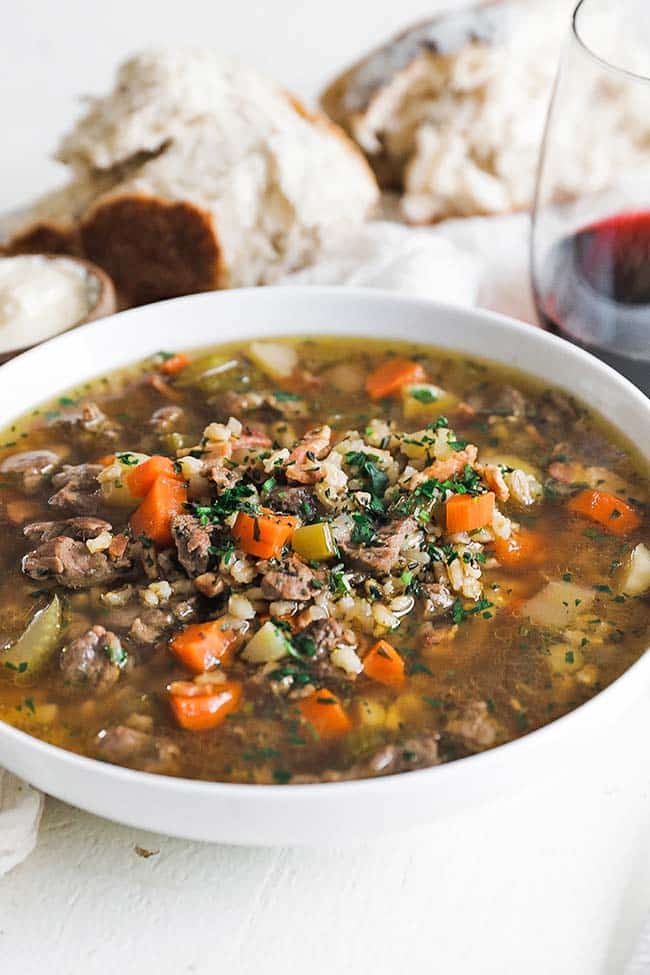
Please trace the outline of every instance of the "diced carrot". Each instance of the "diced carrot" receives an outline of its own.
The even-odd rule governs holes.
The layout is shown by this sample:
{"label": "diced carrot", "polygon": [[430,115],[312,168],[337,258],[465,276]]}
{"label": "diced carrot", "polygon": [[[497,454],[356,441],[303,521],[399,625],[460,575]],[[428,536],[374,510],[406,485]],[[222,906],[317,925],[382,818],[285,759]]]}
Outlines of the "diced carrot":
{"label": "diced carrot", "polygon": [[109,455],[105,455],[97,459],[96,463],[104,467],[110,466],[115,462],[116,458],[114,454]]}
{"label": "diced carrot", "polygon": [[475,496],[467,494],[454,494],[447,500],[445,508],[446,512],[446,527],[448,532],[453,533],[472,531],[482,528],[492,520],[495,504],[495,496],[493,492],[488,492]]}
{"label": "diced carrot", "polygon": [[165,360],[160,367],[160,370],[168,376],[172,376],[183,370],[190,362],[190,358],[184,353],[176,353]]}
{"label": "diced carrot", "polygon": [[173,541],[170,524],[172,515],[181,513],[187,500],[187,491],[185,486],[178,480],[166,477],[159,477],[153,484],[149,491],[131,517],[130,523],[134,538],[143,535],[152,540],[157,546],[162,548],[170,546]]}
{"label": "diced carrot", "polygon": [[344,735],[352,729],[352,723],[337,697],[327,689],[323,688],[314,692],[299,702],[299,708],[303,718],[310,724],[320,738],[324,740],[332,739]]}
{"label": "diced carrot", "polygon": [[366,382],[366,390],[371,399],[377,400],[399,395],[403,386],[424,381],[426,377],[425,371],[419,363],[398,358],[394,358],[386,361],[370,374]]}
{"label": "diced carrot", "polygon": [[232,534],[239,546],[247,553],[263,559],[278,557],[285,543],[289,540],[297,526],[297,520],[294,516],[274,514],[271,510],[262,508],[260,514],[255,516],[243,512],[239,513],[232,529]]}
{"label": "diced carrot", "polygon": [[137,497],[144,497],[151,488],[158,477],[167,477],[173,479],[180,479],[174,468],[173,462],[170,458],[159,455],[154,455],[147,460],[130,469],[125,477],[126,484],[131,494]]}
{"label": "diced carrot", "polygon": [[398,688],[404,683],[405,675],[404,659],[386,640],[379,640],[364,658],[363,662],[365,675],[380,683],[391,687]]}
{"label": "diced carrot", "polygon": [[601,525],[608,531],[617,536],[623,536],[633,531],[641,525],[641,518],[636,509],[622,499],[612,494],[595,490],[586,489],[581,491],[571,499],[568,505],[569,510],[573,513],[586,518]]}
{"label": "diced carrot", "polygon": [[41,510],[41,506],[38,502],[27,499],[15,499],[7,502],[5,510],[8,521],[14,525],[20,525],[27,521],[36,518]]}
{"label": "diced carrot", "polygon": [[511,533],[510,538],[504,539],[499,537],[495,538],[494,546],[497,559],[504,567],[515,567],[521,565],[528,566],[539,564],[545,558],[546,550],[544,538],[540,533],[524,529]]}
{"label": "diced carrot", "polygon": [[220,725],[228,715],[238,708],[242,694],[242,688],[239,682],[232,681],[210,684],[196,684],[190,681],[176,681],[169,686],[169,700],[175,718],[180,727],[192,731],[203,731],[213,729]]}
{"label": "diced carrot", "polygon": [[171,640],[170,649],[179,660],[189,669],[197,673],[203,673],[230,662],[233,650],[238,638],[238,633],[221,620],[218,619],[201,623],[189,625]]}

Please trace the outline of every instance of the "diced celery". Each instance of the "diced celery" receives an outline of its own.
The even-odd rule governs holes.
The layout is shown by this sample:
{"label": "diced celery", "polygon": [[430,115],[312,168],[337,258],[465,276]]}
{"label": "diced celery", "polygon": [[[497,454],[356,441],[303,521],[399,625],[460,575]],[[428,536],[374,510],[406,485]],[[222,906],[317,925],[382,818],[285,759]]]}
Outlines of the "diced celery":
{"label": "diced celery", "polygon": [[306,560],[324,560],[337,555],[337,549],[328,523],[323,522],[298,528],[293,534],[292,545],[295,552]]}
{"label": "diced celery", "polygon": [[0,652],[0,668],[13,671],[17,681],[28,681],[42,669],[57,649],[59,644],[61,627],[61,606],[58,596],[54,595],[47,607],[36,612],[26,629],[16,642],[8,649]]}
{"label": "diced celery", "polygon": [[213,353],[199,358],[193,361],[181,371],[176,383],[180,388],[195,387],[207,392],[212,391],[220,386],[223,380],[227,378],[228,373],[239,364],[239,360],[227,357],[218,353]]}

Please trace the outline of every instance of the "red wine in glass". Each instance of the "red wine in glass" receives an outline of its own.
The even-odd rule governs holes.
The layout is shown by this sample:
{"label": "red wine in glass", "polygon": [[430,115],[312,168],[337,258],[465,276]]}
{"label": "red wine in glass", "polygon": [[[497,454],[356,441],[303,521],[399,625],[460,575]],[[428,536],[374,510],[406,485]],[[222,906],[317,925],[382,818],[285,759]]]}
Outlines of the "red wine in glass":
{"label": "red wine in glass", "polygon": [[607,362],[650,395],[650,209],[618,214],[586,226],[554,243],[536,282],[536,301],[540,316],[546,326]]}

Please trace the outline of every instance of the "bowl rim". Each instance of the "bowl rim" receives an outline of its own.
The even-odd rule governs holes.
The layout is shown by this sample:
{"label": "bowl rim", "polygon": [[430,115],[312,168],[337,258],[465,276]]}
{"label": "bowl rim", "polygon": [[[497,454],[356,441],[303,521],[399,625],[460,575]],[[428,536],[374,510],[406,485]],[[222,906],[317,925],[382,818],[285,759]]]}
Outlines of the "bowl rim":
{"label": "bowl rim", "polygon": [[[277,802],[293,795],[297,801],[356,791],[371,795],[398,783],[400,788],[415,788],[435,775],[440,785],[470,774],[480,766],[485,772],[490,765],[500,765],[525,749],[531,751],[602,713],[604,717],[618,703],[621,708],[632,692],[634,683],[650,676],[650,645],[642,656],[609,685],[583,704],[537,729],[485,751],[439,765],[372,778],[287,785],[236,783],[195,779],[145,772],[101,761],[49,743],[0,720],[0,736],[32,750],[45,761],[53,760],[76,770],[86,769],[116,783],[147,783],[153,790],[183,793],[187,796]],[[1,367],[0,378],[17,376],[33,362],[46,358],[52,346],[74,345],[110,329],[114,320],[167,314],[165,308],[190,306],[202,302],[272,300],[310,304],[319,300],[366,305],[390,304],[418,308],[425,312],[460,318],[467,316],[489,328],[493,325],[526,342],[536,342],[574,360],[576,364],[585,363],[610,386],[614,386],[650,418],[650,400],[635,385],[589,353],[542,329],[487,309],[454,305],[383,289],[341,286],[275,286],[271,288],[246,288],[184,296],[121,312],[62,333],[20,354]],[[124,362],[79,380],[84,382],[144,359],[146,354],[125,357]],[[357,338],[372,333],[372,325],[360,306],[359,332],[347,331],[346,336]],[[270,333],[278,336],[310,334],[310,327],[307,319],[303,330],[275,329]],[[209,340],[193,346],[184,345],[182,338],[172,348],[196,348],[219,344]],[[503,357],[468,355],[508,366]],[[4,427],[14,419],[25,414],[24,408],[16,416],[0,417],[0,426]],[[440,343],[423,336],[413,341],[440,348]],[[320,329],[312,334],[339,336],[344,333]],[[57,387],[38,401],[45,402],[60,391]],[[515,370],[539,379],[523,367],[515,366]],[[625,437],[615,420],[604,418]],[[452,342],[448,348],[457,350],[462,347]],[[395,338],[400,339],[396,325]]]}

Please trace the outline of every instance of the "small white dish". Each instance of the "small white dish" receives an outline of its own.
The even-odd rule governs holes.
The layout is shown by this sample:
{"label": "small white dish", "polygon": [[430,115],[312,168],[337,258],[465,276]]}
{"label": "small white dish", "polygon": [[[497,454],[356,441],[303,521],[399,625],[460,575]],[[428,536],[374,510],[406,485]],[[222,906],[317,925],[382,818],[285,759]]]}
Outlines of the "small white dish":
{"label": "small white dish", "polygon": [[[594,733],[611,722],[612,733],[632,702],[650,688],[650,654],[644,656],[605,691],[564,717],[524,737],[481,754],[430,769],[370,780],[311,785],[261,786],[193,781],[132,771],[79,756],[44,743],[0,722],[0,764],[44,791],[88,811],[133,826],[191,839],[247,844],[329,844],[345,842],[432,821],[536,780],[567,762],[569,753],[589,747]],[[7,363],[0,371],[0,426],[85,379],[114,370],[163,348],[171,350],[271,335],[315,333],[408,339],[502,362],[567,390],[604,415],[640,447],[650,462],[650,401],[629,382],[588,354],[538,329],[484,311],[453,308],[375,290],[312,288],[271,288],[203,294],[134,309],[61,335]]]}
{"label": "small white dish", "polygon": [[[0,265],[21,265],[19,292],[12,294],[10,289],[9,317],[0,328],[0,364],[49,338],[115,313],[118,306],[116,292],[112,280],[104,270],[88,260],[63,254],[35,253],[4,255],[0,254]],[[51,274],[44,278],[40,269],[59,266],[59,282],[53,283]],[[74,292],[66,295],[65,288],[77,285],[81,293],[77,300]],[[78,312],[67,318],[71,307]],[[0,281],[0,307],[2,303],[2,281]],[[64,309],[56,308],[61,300],[64,304]],[[54,319],[48,321],[48,315],[54,314]],[[18,321],[13,317],[18,313]]]}

